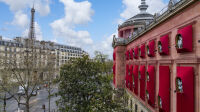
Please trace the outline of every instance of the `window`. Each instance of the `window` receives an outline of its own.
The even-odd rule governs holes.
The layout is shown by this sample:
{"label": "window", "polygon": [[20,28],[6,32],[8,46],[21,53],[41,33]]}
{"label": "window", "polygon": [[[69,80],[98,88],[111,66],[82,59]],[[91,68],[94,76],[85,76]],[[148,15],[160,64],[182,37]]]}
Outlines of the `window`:
{"label": "window", "polygon": [[131,98],[130,103],[130,107],[132,111],[133,108],[133,103]]}
{"label": "window", "polygon": [[135,105],[135,112],[137,112],[138,111],[138,107],[136,103]]}

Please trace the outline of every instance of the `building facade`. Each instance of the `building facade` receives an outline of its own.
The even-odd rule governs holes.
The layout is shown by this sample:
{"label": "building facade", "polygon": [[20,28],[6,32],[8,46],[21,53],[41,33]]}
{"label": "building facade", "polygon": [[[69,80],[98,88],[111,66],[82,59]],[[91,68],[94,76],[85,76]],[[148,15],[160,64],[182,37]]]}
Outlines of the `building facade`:
{"label": "building facade", "polygon": [[200,82],[199,84],[200,76],[200,11],[200,0],[170,0],[167,8],[159,13],[152,15],[146,12],[148,6],[144,0],[141,0],[141,4],[139,7],[140,13],[124,22],[123,24],[119,25],[118,31],[118,37],[113,36],[113,46],[114,50],[113,55],[113,81],[115,88],[119,89],[124,88],[129,97],[128,104],[129,109],[134,112],[200,112]]}
{"label": "building facade", "polygon": [[[64,45],[49,41],[44,41],[34,40],[34,47],[38,55],[38,59],[40,58],[44,63],[44,65],[46,65],[48,61],[48,58],[47,58],[49,54],[54,54],[55,56],[55,67],[58,68],[62,65],[64,64],[72,58],[79,58],[83,56],[84,55],[88,55],[88,53],[78,47],[68,46],[69,45]],[[16,58],[17,61],[20,57],[25,51],[28,38],[17,37],[12,40],[4,40],[0,35],[0,55],[1,57]]]}

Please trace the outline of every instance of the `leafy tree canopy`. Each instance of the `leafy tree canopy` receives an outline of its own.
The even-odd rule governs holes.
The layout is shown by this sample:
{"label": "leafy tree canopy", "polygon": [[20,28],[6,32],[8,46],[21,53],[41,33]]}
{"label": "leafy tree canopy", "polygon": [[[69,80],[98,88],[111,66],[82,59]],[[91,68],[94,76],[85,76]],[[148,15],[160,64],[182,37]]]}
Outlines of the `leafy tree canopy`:
{"label": "leafy tree canopy", "polygon": [[121,112],[122,108],[121,107],[122,105],[118,102],[112,100],[113,93],[114,91],[110,83],[110,78],[109,80],[108,75],[102,75],[103,69],[101,68],[105,63],[101,61],[90,60],[88,56],[84,56],[84,57],[76,59],[74,59],[69,62],[62,67],[61,66],[60,77],[59,91],[58,93],[61,97],[58,101],[58,106],[60,110],[60,111],[67,112],[65,111],[72,112]]}

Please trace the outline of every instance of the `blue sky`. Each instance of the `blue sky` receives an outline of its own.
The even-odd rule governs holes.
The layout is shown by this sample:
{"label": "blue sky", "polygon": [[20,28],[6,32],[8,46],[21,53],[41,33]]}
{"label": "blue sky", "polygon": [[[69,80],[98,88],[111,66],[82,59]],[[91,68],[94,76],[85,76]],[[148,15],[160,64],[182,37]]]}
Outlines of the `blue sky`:
{"label": "blue sky", "polygon": [[[110,56],[112,55],[112,49],[111,45],[112,39],[112,35],[117,33],[117,28],[118,24],[136,14],[140,11],[137,8],[141,1],[142,0],[35,0],[35,4],[36,12],[35,16],[36,26],[36,34],[38,39],[43,40],[48,40],[63,44],[77,46],[82,48],[88,52],[91,56],[95,50],[101,51]],[[5,38],[13,38],[19,36],[27,37],[30,19],[30,9],[32,6],[34,0],[0,0],[0,11],[1,15],[0,20],[0,34]],[[146,0],[149,5],[148,12],[152,14],[159,11],[167,5],[168,0]]]}

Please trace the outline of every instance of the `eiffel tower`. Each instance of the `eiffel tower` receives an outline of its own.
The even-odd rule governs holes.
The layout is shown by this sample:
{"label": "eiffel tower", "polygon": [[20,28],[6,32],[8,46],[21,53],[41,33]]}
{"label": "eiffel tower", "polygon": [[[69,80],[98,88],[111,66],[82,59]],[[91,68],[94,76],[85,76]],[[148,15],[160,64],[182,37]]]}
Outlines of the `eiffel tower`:
{"label": "eiffel tower", "polygon": [[32,40],[35,40],[36,39],[35,34],[35,28],[34,15],[35,13],[34,4],[31,10],[31,16],[30,27],[28,37],[29,38]]}

